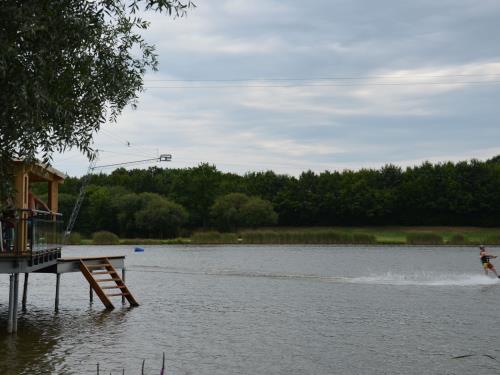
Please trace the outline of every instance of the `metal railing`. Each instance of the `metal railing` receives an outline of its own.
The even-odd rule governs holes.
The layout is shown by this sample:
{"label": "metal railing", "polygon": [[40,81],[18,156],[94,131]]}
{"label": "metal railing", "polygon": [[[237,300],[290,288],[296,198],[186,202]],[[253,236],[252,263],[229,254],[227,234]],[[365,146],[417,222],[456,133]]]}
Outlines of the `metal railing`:
{"label": "metal railing", "polygon": [[62,247],[64,231],[63,228],[62,215],[57,213],[52,213],[41,211],[32,211],[32,215],[28,219],[28,240],[29,246],[32,252],[36,252],[58,248]]}
{"label": "metal railing", "polygon": [[[4,254],[21,255],[26,254],[36,255],[40,253],[56,249],[60,251],[63,241],[63,227],[62,214],[36,210],[18,209],[13,211],[5,212],[0,221],[0,252]],[[24,234],[26,241],[20,241],[18,237]],[[22,248],[19,247],[21,243]]]}

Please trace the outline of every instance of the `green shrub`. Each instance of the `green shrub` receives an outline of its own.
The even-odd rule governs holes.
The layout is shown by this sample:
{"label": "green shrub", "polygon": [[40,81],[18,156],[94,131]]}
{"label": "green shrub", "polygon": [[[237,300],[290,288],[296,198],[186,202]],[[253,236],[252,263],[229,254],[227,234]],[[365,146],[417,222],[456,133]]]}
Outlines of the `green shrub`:
{"label": "green shrub", "polygon": [[469,242],[463,235],[459,234],[454,234],[447,242],[448,244],[453,245],[465,245],[469,244]]}
{"label": "green shrub", "polygon": [[94,245],[114,245],[119,244],[119,237],[115,234],[111,232],[105,231],[101,231],[93,233],[92,237],[92,241]]}
{"label": "green shrub", "polygon": [[423,232],[421,233],[413,233],[407,234],[406,238],[407,244],[416,245],[441,245],[443,244],[443,240],[442,236],[439,235],[434,233],[427,233]]}
{"label": "green shrub", "polygon": [[76,232],[71,232],[71,233],[67,239],[66,240],[67,244],[72,245],[80,245],[82,241],[82,237],[81,237],[80,233]]}
{"label": "green shrub", "polygon": [[486,237],[483,242],[484,244],[491,245],[496,245],[500,244],[500,235],[493,235]]}

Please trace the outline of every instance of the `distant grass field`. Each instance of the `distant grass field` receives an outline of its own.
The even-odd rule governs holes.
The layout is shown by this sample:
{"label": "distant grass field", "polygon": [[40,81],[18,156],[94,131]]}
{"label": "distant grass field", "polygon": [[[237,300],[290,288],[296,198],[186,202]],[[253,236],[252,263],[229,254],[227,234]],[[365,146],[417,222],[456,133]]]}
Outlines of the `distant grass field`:
{"label": "distant grass field", "polygon": [[[287,227],[263,228],[248,230],[241,230],[236,233],[222,233],[215,231],[195,231],[190,238],[162,239],[120,239],[119,243],[125,245],[152,245],[185,244],[366,244],[411,245],[477,245],[481,244],[494,245],[500,245],[500,227],[494,228],[468,227],[412,227],[398,226],[376,227],[369,226],[365,227],[301,227],[293,228]],[[76,243],[88,245],[93,244],[92,239],[83,238]]]}

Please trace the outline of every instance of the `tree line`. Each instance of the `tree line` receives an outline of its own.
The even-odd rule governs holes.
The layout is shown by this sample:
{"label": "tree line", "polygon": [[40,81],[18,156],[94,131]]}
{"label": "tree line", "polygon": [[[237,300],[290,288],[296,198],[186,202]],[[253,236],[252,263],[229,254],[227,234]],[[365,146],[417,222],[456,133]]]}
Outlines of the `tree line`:
{"label": "tree line", "polygon": [[[280,226],[359,226],[367,225],[498,226],[500,219],[500,155],[487,161],[472,160],[459,162],[433,163],[428,162],[404,169],[394,165],[387,165],[379,169],[350,170],[316,173],[308,170],[297,177],[278,174],[271,171],[253,172],[241,175],[219,171],[214,165],[202,164],[196,167],[179,169],[164,169],[156,167],[128,170],[121,168],[109,174],[96,174],[91,176],[85,199],[74,229],[86,235],[98,230],[107,230],[124,237],[172,237],[201,228],[215,228],[227,231],[233,231],[243,227]],[[65,218],[69,217],[81,185],[81,178],[69,177],[60,187],[60,210]]]}

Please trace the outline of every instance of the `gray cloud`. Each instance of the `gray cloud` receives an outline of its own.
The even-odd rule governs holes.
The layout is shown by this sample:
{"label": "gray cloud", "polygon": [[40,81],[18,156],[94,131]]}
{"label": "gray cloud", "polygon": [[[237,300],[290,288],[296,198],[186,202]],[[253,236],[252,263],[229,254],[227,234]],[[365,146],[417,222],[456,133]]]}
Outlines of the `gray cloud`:
{"label": "gray cloud", "polygon": [[[496,141],[500,136],[498,101],[500,90],[500,3],[496,1],[446,0],[438,1],[351,1],[272,1],[200,1],[188,17],[174,20],[157,14],[147,15],[153,24],[144,37],[156,44],[160,60],[160,72],[146,76],[146,92],[141,94],[138,111],[127,110],[119,120],[96,138],[97,147],[126,155],[103,155],[108,160],[130,160],[145,154],[155,154],[158,148],[174,154],[173,167],[193,166],[201,162],[213,163],[222,169],[237,172],[272,169],[281,173],[297,174],[306,169],[318,171],[329,169],[376,167],[389,163],[408,165],[429,159],[433,161],[491,157],[500,152]],[[85,172],[84,159],[70,154],[56,158],[55,164],[75,175]],[[337,81],[272,81],[278,78],[318,78],[323,77],[347,77],[364,79]],[[235,79],[261,79],[248,82],[206,82],[202,80],[231,80]],[[199,80],[203,82],[167,82],[160,79]],[[167,88],[189,85],[197,88]],[[133,144],[127,148],[125,140]]]}

